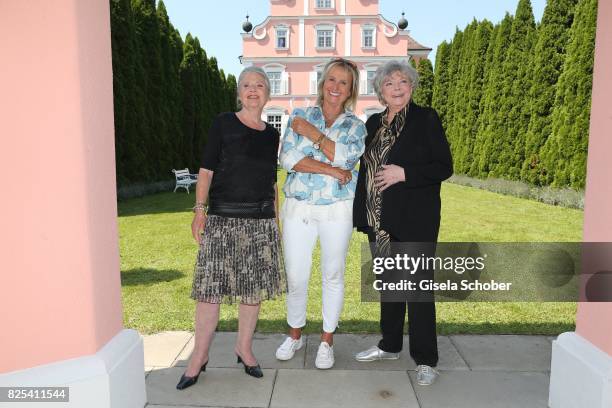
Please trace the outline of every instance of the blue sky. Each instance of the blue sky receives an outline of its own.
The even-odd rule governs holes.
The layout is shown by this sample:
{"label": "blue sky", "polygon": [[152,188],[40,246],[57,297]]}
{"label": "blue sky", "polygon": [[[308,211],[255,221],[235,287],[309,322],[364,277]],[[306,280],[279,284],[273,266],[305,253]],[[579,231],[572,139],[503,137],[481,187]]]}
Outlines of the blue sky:
{"label": "blue sky", "polygon": [[[264,20],[269,13],[270,0],[227,0],[223,2],[215,2],[207,0],[164,0],[171,21],[180,32],[183,38],[189,32],[200,39],[200,43],[209,56],[216,56],[220,67],[227,73],[238,74],[242,68],[237,58],[242,52],[241,35],[241,26],[247,12],[254,25]],[[398,0],[380,0],[381,14],[390,21],[397,22],[403,10],[409,23],[408,29],[413,37],[422,44],[433,48],[430,58],[434,62],[436,46],[443,41],[451,39],[457,26],[462,30],[474,17],[479,20],[486,18],[495,23],[502,19],[506,11],[514,13],[519,0],[434,0],[420,1]],[[531,0],[536,22],[541,19],[547,0]]]}

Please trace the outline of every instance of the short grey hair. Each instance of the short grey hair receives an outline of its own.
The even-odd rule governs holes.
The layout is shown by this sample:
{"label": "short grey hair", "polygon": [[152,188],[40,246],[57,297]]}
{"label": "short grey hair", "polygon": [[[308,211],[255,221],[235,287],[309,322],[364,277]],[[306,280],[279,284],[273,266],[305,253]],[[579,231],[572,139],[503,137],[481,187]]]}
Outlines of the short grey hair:
{"label": "short grey hair", "polygon": [[390,60],[376,70],[373,80],[373,88],[379,100],[382,104],[386,104],[383,98],[382,91],[382,87],[384,80],[396,72],[398,72],[410,81],[413,94],[419,83],[419,76],[415,68],[414,69],[408,61]]}
{"label": "short grey hair", "polygon": [[266,89],[266,96],[269,101],[271,93],[271,85],[268,77],[266,73],[262,68],[255,66],[250,66],[243,69],[238,78],[236,92],[236,100],[237,106],[240,110],[243,107],[239,98],[240,92],[240,87],[243,80],[246,75],[250,73],[254,73],[259,74],[262,78],[264,82]]}

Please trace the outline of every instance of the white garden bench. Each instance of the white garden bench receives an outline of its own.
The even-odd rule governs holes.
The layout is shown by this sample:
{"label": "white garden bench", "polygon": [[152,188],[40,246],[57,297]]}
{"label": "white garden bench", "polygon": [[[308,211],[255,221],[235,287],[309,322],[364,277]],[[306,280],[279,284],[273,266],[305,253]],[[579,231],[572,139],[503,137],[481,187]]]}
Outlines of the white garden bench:
{"label": "white garden bench", "polygon": [[188,168],[184,168],[186,169],[178,170],[174,169],[171,171],[175,174],[176,184],[174,189],[174,193],[180,187],[185,188],[189,195],[189,188],[192,184],[197,183],[198,174],[190,174]]}

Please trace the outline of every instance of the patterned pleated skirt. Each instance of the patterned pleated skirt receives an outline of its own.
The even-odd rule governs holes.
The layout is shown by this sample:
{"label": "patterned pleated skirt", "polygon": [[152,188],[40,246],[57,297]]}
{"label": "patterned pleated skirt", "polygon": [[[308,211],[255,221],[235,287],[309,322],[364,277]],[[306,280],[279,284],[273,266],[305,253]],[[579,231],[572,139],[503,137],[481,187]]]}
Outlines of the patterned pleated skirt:
{"label": "patterned pleated skirt", "polygon": [[257,304],[264,300],[272,299],[286,292],[287,285],[283,265],[279,231],[275,219],[232,218],[213,215],[208,215],[194,270],[194,278],[191,297],[198,301],[212,303],[234,303]]}

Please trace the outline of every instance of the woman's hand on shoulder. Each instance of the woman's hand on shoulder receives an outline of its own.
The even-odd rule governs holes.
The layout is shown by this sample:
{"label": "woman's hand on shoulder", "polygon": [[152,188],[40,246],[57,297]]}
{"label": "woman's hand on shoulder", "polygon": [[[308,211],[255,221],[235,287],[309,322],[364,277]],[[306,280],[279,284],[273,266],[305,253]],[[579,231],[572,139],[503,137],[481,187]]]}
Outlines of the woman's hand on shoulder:
{"label": "woman's hand on shoulder", "polygon": [[291,127],[294,132],[298,134],[306,137],[312,141],[317,140],[321,136],[321,132],[313,125],[305,119],[297,116],[292,119]]}
{"label": "woman's hand on shoulder", "polygon": [[392,164],[390,165],[382,165],[382,170],[378,171],[375,175],[375,186],[381,190],[379,191],[383,191],[394,184],[405,181],[405,173],[403,168],[397,165]]}
{"label": "woman's hand on shoulder", "polygon": [[191,226],[192,234],[193,237],[198,244],[201,244],[202,238],[202,233],[203,233],[207,217],[207,215],[202,211],[196,210]]}

